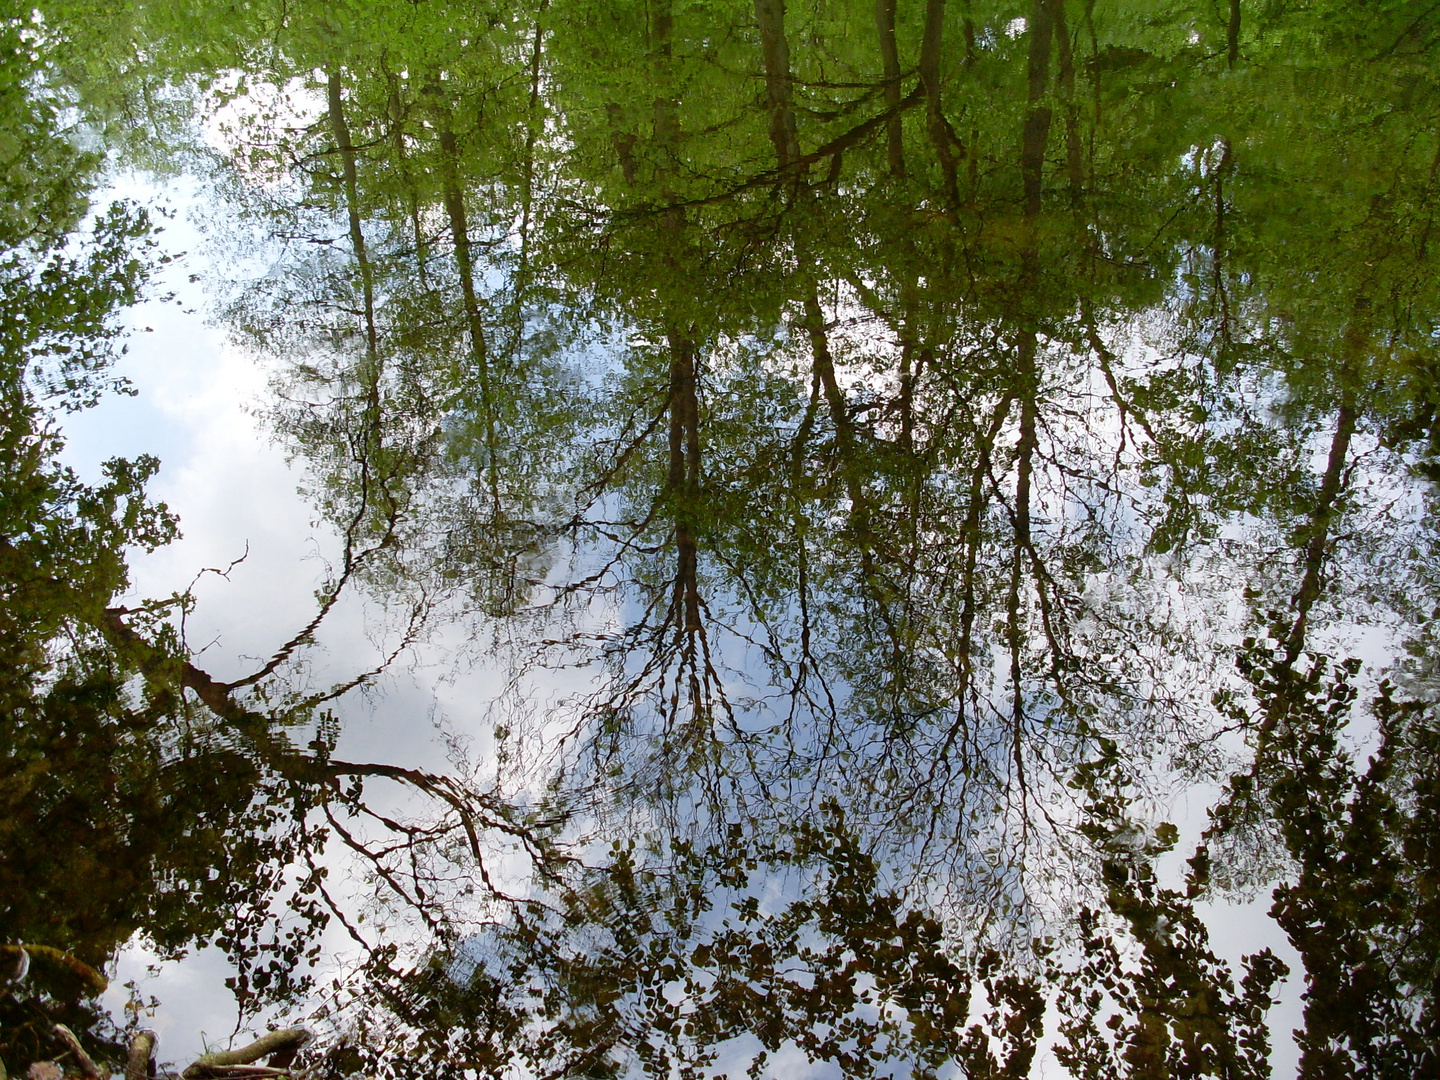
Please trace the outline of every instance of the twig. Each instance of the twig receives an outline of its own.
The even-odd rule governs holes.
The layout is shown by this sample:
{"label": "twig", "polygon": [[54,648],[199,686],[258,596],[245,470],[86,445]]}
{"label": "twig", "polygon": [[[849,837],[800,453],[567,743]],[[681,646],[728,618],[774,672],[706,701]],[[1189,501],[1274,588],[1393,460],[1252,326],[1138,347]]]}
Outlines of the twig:
{"label": "twig", "polygon": [[91,1080],[108,1080],[109,1075],[108,1071],[102,1071],[88,1055],[73,1032],[63,1024],[55,1024],[52,1030],[55,1034],[65,1045],[74,1058],[82,1073]]}
{"label": "twig", "polygon": [[310,1032],[302,1027],[272,1031],[239,1050],[213,1052],[199,1058],[181,1073],[182,1080],[200,1080],[204,1078],[254,1076],[286,1076],[286,1071],[270,1069],[236,1071],[233,1067],[249,1065],[260,1058],[272,1055],[278,1056],[287,1052],[291,1055],[311,1038]]}

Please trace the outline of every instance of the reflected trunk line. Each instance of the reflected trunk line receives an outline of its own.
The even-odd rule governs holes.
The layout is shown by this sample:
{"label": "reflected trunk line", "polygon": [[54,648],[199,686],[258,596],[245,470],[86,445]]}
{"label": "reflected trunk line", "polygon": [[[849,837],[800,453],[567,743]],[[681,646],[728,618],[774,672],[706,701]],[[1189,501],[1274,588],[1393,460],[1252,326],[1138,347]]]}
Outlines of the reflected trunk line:
{"label": "reflected trunk line", "polygon": [[[715,672],[704,627],[705,607],[698,580],[698,516],[701,493],[701,441],[697,383],[699,346],[687,321],[667,299],[661,314],[671,361],[665,411],[668,415],[668,466],[662,503],[674,515],[671,537],[676,549],[675,571],[669,590],[668,608],[654,632],[651,658],[634,687],[654,672],[664,701],[667,663],[662,656],[678,647],[665,718],[666,741],[660,753],[668,753],[683,694],[690,710],[689,722],[680,733],[692,750],[688,768],[702,773],[701,747],[713,742],[713,695],[725,711],[729,708]],[[665,204],[659,214],[660,233],[665,238],[664,261],[676,284],[692,277],[679,257],[687,227],[684,210],[672,201],[668,180],[679,159],[678,103],[673,96],[658,92],[652,100],[654,145],[662,152],[655,179]],[[658,88],[670,86],[673,20],[668,0],[660,0],[653,9],[649,25],[651,71]],[[676,639],[673,645],[665,641],[666,627],[674,626]]]}
{"label": "reflected trunk line", "polygon": [[831,421],[836,433],[836,448],[839,470],[851,505],[850,518],[860,556],[862,578],[884,624],[893,649],[899,654],[904,646],[890,610],[894,590],[882,577],[876,558],[877,544],[870,501],[863,484],[863,471],[859,461],[858,441],[848,410],[844,393],[838,384],[814,277],[807,281],[804,303],[804,325],[811,342],[813,370],[824,392]]}
{"label": "reflected trunk line", "polygon": [[763,67],[770,110],[769,132],[781,173],[787,171],[799,157],[798,132],[792,106],[792,91],[788,43],[784,32],[784,0],[754,0],[754,8],[760,32]]}
{"label": "reflected trunk line", "polygon": [[[1082,298],[1080,302],[1081,322],[1089,345],[1096,358],[1116,409],[1119,422],[1119,438],[1115,453],[1113,471],[1119,472],[1128,442],[1133,441],[1138,452],[1140,448],[1139,441],[1130,435],[1131,416],[1149,441],[1150,449],[1162,463],[1166,462],[1164,444],[1156,434],[1144,409],[1139,407],[1123,392],[1116,371],[1119,361],[1114,353],[1105,343],[1100,333],[1088,300]],[[1188,508],[1192,503],[1187,472],[1172,460],[1169,464],[1170,489]],[[1183,544],[1187,538],[1183,534],[1176,543]]]}
{"label": "reflected trunk line", "polygon": [[960,634],[956,657],[959,678],[955,696],[955,715],[938,750],[932,758],[926,783],[934,783],[941,767],[948,764],[952,752],[959,744],[963,761],[962,776],[967,790],[973,765],[972,731],[969,721],[969,704],[974,695],[974,624],[978,613],[977,590],[977,569],[981,538],[985,480],[991,471],[993,448],[1008,417],[1015,398],[1013,391],[1007,391],[996,405],[976,447],[976,459],[970,473],[967,510],[961,533],[964,558],[961,580],[962,602]]}
{"label": "reflected trunk line", "polygon": [[1023,223],[1021,235],[1019,276],[1016,285],[1022,306],[1020,335],[1016,351],[1017,373],[1009,393],[1020,400],[1019,436],[1016,448],[1015,507],[1012,522],[1014,534],[1011,571],[1006,598],[1006,636],[1010,661],[1011,703],[1011,756],[1015,781],[1019,785],[1022,837],[1029,837],[1029,794],[1025,774],[1023,743],[1025,718],[1023,657],[1024,636],[1020,623],[1023,568],[1030,546],[1033,459],[1038,442],[1036,416],[1038,329],[1030,306],[1034,301],[1040,271],[1036,222],[1042,207],[1043,169],[1052,111],[1042,103],[1047,89],[1054,22],[1052,4],[1064,0],[1035,0],[1029,30],[1031,37],[1027,62],[1028,96],[1020,159],[1023,199]]}
{"label": "reflected trunk line", "polygon": [[920,49],[918,69],[920,83],[924,90],[927,106],[927,132],[941,169],[947,203],[953,213],[959,205],[956,150],[962,159],[965,155],[965,148],[944,115],[942,104],[942,75],[941,66],[945,0],[927,0],[923,35]]}
{"label": "reflected trunk line", "polygon": [[537,119],[541,104],[541,79],[544,55],[544,32],[543,17],[548,10],[550,0],[541,0],[536,13],[529,66],[530,87],[526,113],[526,136],[521,183],[521,208],[519,228],[519,253],[511,287],[511,301],[504,317],[512,327],[506,355],[518,364],[523,346],[525,322],[524,303],[529,288],[536,151],[544,122]]}
{"label": "reflected trunk line", "polygon": [[844,392],[838,383],[818,289],[818,269],[805,237],[798,234],[793,238],[800,279],[804,282],[802,322],[811,345],[813,375],[823,392],[834,430],[839,470],[850,504],[850,519],[860,557],[860,570],[865,592],[884,626],[894,660],[892,667],[895,677],[892,697],[898,720],[906,681],[906,645],[891,608],[898,590],[884,579],[876,559],[877,541],[871,504],[864,487],[864,470],[859,459],[859,440],[849,413]]}
{"label": "reflected trunk line", "polygon": [[907,509],[905,544],[911,566],[918,565],[919,534],[925,463],[917,459],[914,438],[914,395],[916,378],[923,369],[930,354],[929,349],[921,350],[918,360],[914,358],[915,347],[912,339],[908,335],[901,343],[899,403],[901,415],[901,426],[899,441],[901,447]]}
{"label": "reflected trunk line", "polygon": [[389,86],[387,109],[397,166],[404,187],[409,220],[415,249],[415,264],[422,289],[429,290],[428,272],[429,248],[422,229],[420,203],[405,144],[404,123],[406,113],[398,77],[386,67],[382,56],[380,67]]}
{"label": "reflected trunk line", "polygon": [[[1013,522],[1014,538],[1012,570],[1007,603],[1007,636],[1011,654],[1011,672],[1017,728],[1022,715],[1021,680],[1021,651],[1024,636],[1020,623],[1020,594],[1024,563],[1029,560],[1031,549],[1031,503],[1034,457],[1038,444],[1037,425],[1035,353],[1037,336],[1031,331],[1023,334],[1017,354],[1020,378],[1015,394],[1020,403],[1019,436],[1016,448],[1015,508]],[[1037,589],[1043,584],[1037,580]]]}
{"label": "reflected trunk line", "polygon": [[612,128],[611,141],[626,184],[633,187],[637,179],[637,166],[634,154],[634,148],[638,140],[634,134],[622,130],[622,115],[619,103],[611,102],[606,104],[606,112]]}
{"label": "reflected trunk line", "polygon": [[[932,466],[932,449],[928,440],[924,452],[924,460],[917,458],[915,441],[917,384],[928,367],[934,363],[935,347],[922,315],[925,309],[916,273],[912,271],[904,275],[901,285],[901,314],[895,329],[900,346],[899,380],[900,442],[909,510],[907,541],[914,565],[918,565],[917,553],[920,545],[920,524],[924,490],[924,477]],[[923,260],[916,250],[913,237],[907,234],[902,240],[907,265],[913,267],[923,265]]]}
{"label": "reflected trunk line", "polygon": [[[1023,735],[1025,718],[1023,657],[1024,633],[1021,625],[1023,568],[1031,556],[1031,493],[1035,452],[1038,446],[1036,398],[1039,380],[1036,364],[1039,334],[1031,308],[1040,271],[1036,222],[1041,210],[1044,159],[1052,113],[1042,102],[1047,89],[1054,28],[1054,5],[1064,0],[1035,0],[1029,30],[1031,37],[1028,55],[1028,99],[1021,146],[1023,221],[1020,248],[1020,268],[1016,288],[1022,306],[1020,331],[1016,349],[1016,373],[1008,395],[1020,401],[1018,442],[1015,449],[1016,471],[1011,570],[1006,597],[1006,641],[1010,660],[1012,761],[1022,800],[1022,828],[1028,830],[1028,792],[1024,776]],[[1043,607],[1043,580],[1036,580]]]}
{"label": "reflected trunk line", "polygon": [[1035,598],[1041,621],[1041,627],[1050,658],[1049,677],[1056,682],[1056,690],[1063,695],[1069,691],[1060,683],[1065,667],[1066,647],[1061,638],[1055,615],[1055,601],[1060,592],[1059,586],[1043,561],[1027,529],[1027,535],[1023,545],[1025,556],[1035,580]]}
{"label": "reflected trunk line", "polygon": [[1094,7],[1094,0],[1084,0],[1083,21],[1090,45],[1090,60],[1087,73],[1091,96],[1091,121],[1088,134],[1087,158],[1092,178],[1096,172],[1096,143],[1097,133],[1102,131],[1101,73],[1098,64],[1100,50],[1093,17]]}
{"label": "reflected trunk line", "polygon": [[[669,461],[665,495],[674,516],[673,538],[676,546],[676,569],[672,595],[673,611],[684,636],[683,659],[691,674],[692,703],[698,714],[702,701],[700,684],[695,681],[695,638],[703,633],[702,608],[698,579],[698,545],[696,516],[700,497],[701,450],[697,388],[697,344],[690,334],[680,329],[678,317],[667,311],[665,333],[671,361],[668,397],[669,425]],[[659,95],[654,99],[656,143],[668,152],[669,160],[660,172],[662,186],[678,156],[677,102],[671,97]],[[668,75],[673,21],[667,1],[656,7],[652,25],[652,51],[658,76]],[[686,227],[683,211],[671,208],[661,215],[661,230],[669,241],[665,261],[678,282],[687,276],[677,256]]]}
{"label": "reflected trunk line", "polygon": [[698,584],[698,550],[695,515],[700,494],[700,463],[699,414],[696,384],[695,344],[672,329],[667,335],[671,357],[669,397],[669,467],[666,490],[675,514],[674,537],[677,549],[677,569],[674,590],[675,610],[682,615],[684,632],[688,635],[701,631],[701,607]]}
{"label": "reflected trunk line", "polygon": [[977,572],[984,506],[984,483],[991,470],[994,446],[1009,415],[1016,396],[1012,390],[1006,392],[996,406],[976,452],[976,461],[971,471],[966,518],[962,530],[962,542],[964,546],[964,564],[962,574],[962,604],[959,655],[961,678],[957,708],[957,724],[963,724],[967,698],[973,685],[974,670],[973,659],[973,628],[978,613],[977,590]]}
{"label": "reflected trunk line", "polygon": [[1052,110],[1044,104],[1049,78],[1050,55],[1054,28],[1054,5],[1061,0],[1034,0],[1029,26],[1030,44],[1028,55],[1028,100],[1022,140],[1021,167],[1024,210],[1027,217],[1033,218],[1041,209],[1043,164],[1052,116]]}
{"label": "reflected trunk line", "polygon": [[[668,87],[672,84],[671,71],[673,18],[669,0],[656,0],[650,25],[651,67],[657,87]],[[661,181],[676,162],[676,145],[679,133],[676,117],[677,107],[674,98],[658,93],[653,100],[654,142],[670,156],[661,169]],[[669,203],[669,192],[662,182],[661,198]]]}
{"label": "reflected trunk line", "polygon": [[378,337],[376,328],[373,268],[368,254],[359,207],[357,155],[344,114],[341,83],[339,73],[331,69],[327,74],[327,90],[328,118],[342,163],[342,179],[351,244],[361,275],[366,333],[367,356],[374,382],[372,393],[374,407],[378,410],[378,382],[379,374]]}
{"label": "reflected trunk line", "polygon": [[792,95],[793,80],[789,64],[789,50],[785,34],[783,0],[755,0],[756,13],[761,32],[762,64],[770,110],[769,134],[776,156],[777,166],[773,173],[754,177],[723,195],[693,200],[684,205],[706,205],[725,201],[745,190],[763,183],[779,183],[788,178],[797,187],[804,183],[809,166],[828,158],[832,160],[826,183],[832,183],[839,178],[841,156],[845,150],[860,143],[880,127],[899,123],[902,113],[922,99],[924,85],[919,83],[910,94],[890,104],[887,85],[887,108],[880,114],[859,124],[808,154],[800,154],[797,123],[794,113]]}
{"label": "reflected trunk line", "polygon": [[901,427],[899,441],[902,449],[908,456],[914,453],[914,385],[916,373],[913,357],[914,349],[914,340],[907,336],[901,342],[901,354],[899,364],[899,406],[901,417]]}
{"label": "reflected trunk line", "polygon": [[903,120],[899,109],[902,93],[902,73],[899,60],[895,23],[896,17],[896,0],[876,0],[875,17],[884,83],[884,100],[890,117],[886,120],[888,168],[895,178],[904,178],[906,174],[903,141]]}
{"label": "reflected trunk line", "polygon": [[1212,247],[1212,286],[1215,292],[1215,303],[1219,306],[1221,343],[1227,357],[1233,348],[1230,306],[1224,271],[1227,244],[1226,229],[1226,202],[1224,192],[1224,181],[1233,170],[1233,160],[1230,140],[1221,138],[1222,151],[1220,160],[1215,169],[1214,224]]}
{"label": "reflected trunk line", "polygon": [[1350,443],[1358,421],[1358,411],[1353,384],[1353,368],[1348,366],[1342,374],[1344,381],[1342,396],[1316,506],[1311,515],[1304,551],[1304,571],[1301,584],[1294,599],[1296,615],[1284,646],[1284,654],[1279,669],[1288,675],[1304,649],[1309,611],[1322,592],[1322,574],[1327,546],[1338,508]]}
{"label": "reflected trunk line", "polygon": [[1055,30],[1059,64],[1058,85],[1063,107],[1066,138],[1066,170],[1072,206],[1078,204],[1084,184],[1081,143],[1078,119],[1078,105],[1074,93],[1075,74],[1072,42],[1065,16],[1065,0],[1054,0]]}
{"label": "reflected trunk line", "polygon": [[499,489],[498,440],[487,340],[474,279],[473,254],[469,236],[466,206],[456,164],[459,158],[457,142],[445,110],[439,108],[438,137],[442,158],[442,197],[454,246],[454,256],[460,281],[467,331],[480,388],[487,460],[486,467],[492,514],[498,519],[501,513],[501,498]]}
{"label": "reflected trunk line", "polygon": [[1371,300],[1362,292],[1355,300],[1350,321],[1343,340],[1345,353],[1337,378],[1340,385],[1340,398],[1335,427],[1315,507],[1311,514],[1305,543],[1302,581],[1294,599],[1296,615],[1285,641],[1283,657],[1277,665],[1282,678],[1289,678],[1294,665],[1304,650],[1309,612],[1323,589],[1322,575],[1326,551],[1335,519],[1338,513],[1350,443],[1358,423],[1359,405],[1357,396],[1358,372],[1373,335]]}
{"label": "reflected trunk line", "polygon": [[801,495],[807,446],[812,432],[819,405],[820,387],[818,378],[812,377],[811,389],[806,408],[792,444],[790,459],[790,471],[787,495],[797,548],[797,601],[800,612],[800,654],[795,678],[791,688],[792,706],[802,691],[809,669],[813,667],[830,703],[829,716],[835,716],[834,703],[820,665],[813,657],[810,599],[808,532]]}
{"label": "reflected trunk line", "polygon": [[[535,151],[543,125],[536,120],[541,100],[541,77],[544,54],[544,15],[548,11],[550,0],[541,0],[536,13],[529,68],[530,88],[526,117],[527,130],[524,155],[525,167],[523,171],[519,263],[515,285],[517,319],[520,299],[528,285],[529,246],[534,193]],[[519,331],[517,326],[517,353]]]}
{"label": "reflected trunk line", "polygon": [[[897,401],[885,411],[891,414],[898,411],[900,428],[898,443],[902,453],[906,502],[910,512],[905,526],[908,531],[906,541],[912,551],[917,543],[923,488],[922,476],[927,466],[915,460],[915,402],[917,382],[926,367],[934,362],[934,347],[918,343],[922,335],[914,329],[919,320],[916,315],[918,290],[915,274],[908,275],[902,283],[899,316],[888,310],[878,294],[853,272],[847,272],[845,279],[860,297],[863,303],[891,329],[901,346],[898,370],[899,390]],[[908,260],[919,261],[910,237],[901,240]]]}
{"label": "reflected trunk line", "polygon": [[[379,352],[375,308],[374,272],[364,235],[359,203],[357,155],[344,111],[341,79],[337,70],[327,70],[327,117],[342,163],[342,178],[351,248],[361,275],[365,322],[366,356],[360,375],[365,401],[362,426],[348,435],[351,456],[359,468],[359,498],[345,533],[342,570],[309,628],[290,643],[287,649],[306,642],[334,605],[356,568],[370,555],[389,545],[399,520],[400,507],[384,480],[377,484],[372,474],[372,457],[383,450],[382,363]],[[376,497],[385,506],[386,528],[381,541],[357,555],[354,543]],[[271,668],[288,653],[283,649],[271,662]]]}
{"label": "reflected trunk line", "polygon": [[1006,598],[1007,644],[1009,656],[1009,671],[1011,706],[1011,722],[1010,755],[1014,778],[1019,785],[1021,801],[1021,821],[1024,834],[1028,836],[1028,789],[1025,779],[1023,741],[1025,718],[1024,686],[1022,653],[1023,637],[1020,629],[1022,570],[1022,555],[1018,545],[1013,557]]}
{"label": "reflected trunk line", "polygon": [[1229,14],[1227,28],[1227,67],[1232,69],[1236,66],[1239,50],[1239,40],[1242,22],[1241,0],[1229,0]]}
{"label": "reflected trunk line", "polygon": [[867,497],[864,493],[860,471],[856,462],[856,438],[852,421],[849,415],[843,390],[839,387],[818,294],[818,288],[812,280],[807,282],[804,300],[804,326],[812,348],[813,374],[822,387],[830,418],[835,430],[840,469],[858,532],[867,539],[870,535],[870,517]]}
{"label": "reflected trunk line", "polygon": [[[917,453],[915,441],[917,381],[934,358],[933,346],[918,344],[924,330],[917,331],[918,288],[915,274],[904,277],[901,287],[901,315],[895,328],[900,348],[898,368],[899,390],[895,408],[899,410],[900,428],[897,441],[900,449],[898,463],[905,515],[897,531],[902,534],[898,546],[902,555],[897,557],[904,569],[904,585],[898,591],[905,596],[907,611],[914,596],[915,583],[921,572],[924,550],[921,527],[924,506],[925,480],[931,467],[931,451],[928,443],[924,451]],[[915,260],[914,246],[907,237],[903,244],[910,259]]]}
{"label": "reflected trunk line", "polygon": [[[874,559],[875,541],[870,510],[857,457],[857,442],[843,392],[837,380],[818,291],[817,268],[805,237],[797,233],[793,238],[799,278],[804,282],[802,321],[811,344],[813,371],[822,387],[835,433],[840,470],[851,505],[851,518],[860,551],[862,575],[886,627],[893,647],[897,652],[903,647],[887,606],[889,590],[881,580]],[[795,134],[796,126],[790,95],[791,78],[783,22],[783,0],[756,0],[756,13],[761,25],[762,58],[771,108],[771,138],[777,160],[777,177],[792,171],[797,190],[804,180]]]}
{"label": "reflected trunk line", "polygon": [[[1417,259],[1424,259],[1428,252],[1428,244],[1434,228],[1435,214],[1435,204],[1427,197],[1425,204],[1425,222],[1415,246]],[[1440,176],[1440,143],[1437,143],[1436,152],[1432,159],[1426,184],[1427,192],[1433,194],[1436,184],[1437,176]]]}
{"label": "reflected trunk line", "polygon": [[1114,353],[1105,343],[1101,336],[1088,300],[1082,298],[1080,302],[1081,321],[1086,333],[1086,339],[1097,358],[1111,396],[1116,406],[1121,425],[1122,449],[1129,418],[1132,414],[1136,421],[1153,446],[1158,449],[1161,444],[1144,411],[1136,406],[1124,395],[1115,372],[1119,360]]}

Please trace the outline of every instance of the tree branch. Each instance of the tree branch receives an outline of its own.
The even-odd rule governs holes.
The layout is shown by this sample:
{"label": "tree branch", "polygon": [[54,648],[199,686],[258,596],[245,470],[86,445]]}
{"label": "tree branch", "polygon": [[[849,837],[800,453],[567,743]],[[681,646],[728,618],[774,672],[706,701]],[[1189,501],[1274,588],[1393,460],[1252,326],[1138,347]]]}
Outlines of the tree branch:
{"label": "tree branch", "polygon": [[[311,1033],[302,1027],[272,1031],[238,1050],[220,1051],[202,1056],[181,1073],[182,1080],[202,1080],[214,1077],[239,1074],[230,1072],[230,1067],[248,1065],[263,1057],[288,1054],[287,1061],[292,1060],[295,1052],[311,1039]],[[264,1075],[280,1075],[278,1070],[267,1070]]]}

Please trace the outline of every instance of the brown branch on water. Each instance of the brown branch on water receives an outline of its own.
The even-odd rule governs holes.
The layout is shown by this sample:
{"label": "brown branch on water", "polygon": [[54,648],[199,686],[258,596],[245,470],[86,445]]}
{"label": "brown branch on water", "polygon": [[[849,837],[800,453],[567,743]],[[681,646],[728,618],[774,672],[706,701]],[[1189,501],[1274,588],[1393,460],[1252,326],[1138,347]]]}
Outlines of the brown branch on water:
{"label": "brown branch on water", "polygon": [[[236,1050],[216,1052],[201,1056],[181,1073],[182,1080],[195,1080],[231,1076],[280,1076],[293,1059],[296,1052],[312,1038],[311,1033],[303,1028],[289,1028],[269,1032],[253,1042]],[[262,1070],[250,1069],[239,1070],[234,1067],[251,1065],[263,1057],[271,1057],[273,1066]],[[275,1059],[284,1058],[285,1066],[278,1066]]]}
{"label": "brown branch on water", "polygon": [[133,1037],[130,1044],[124,1076],[126,1080],[147,1080],[150,1062],[154,1055],[158,1040],[155,1031],[139,1030]]}
{"label": "brown branch on water", "polygon": [[0,991],[21,983],[27,978],[31,958],[22,946],[0,946]]}
{"label": "brown branch on water", "polygon": [[66,1047],[78,1066],[82,1074],[91,1080],[108,1080],[109,1075],[108,1071],[102,1071],[82,1047],[78,1039],[68,1027],[62,1024],[55,1024],[52,1029],[54,1033]]}
{"label": "brown branch on water", "polygon": [[94,968],[66,952],[51,946],[25,943],[16,945],[0,945],[0,957],[10,958],[13,973],[6,977],[9,983],[18,983],[26,977],[31,959],[41,959],[61,967],[83,982],[94,995],[102,994],[108,988],[108,980]]}

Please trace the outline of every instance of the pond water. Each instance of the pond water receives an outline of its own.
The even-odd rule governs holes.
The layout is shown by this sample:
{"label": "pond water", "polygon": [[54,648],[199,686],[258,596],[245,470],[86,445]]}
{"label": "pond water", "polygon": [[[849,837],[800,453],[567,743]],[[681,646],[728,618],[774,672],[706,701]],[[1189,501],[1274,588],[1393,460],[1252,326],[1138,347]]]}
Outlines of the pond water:
{"label": "pond water", "polygon": [[[41,1060],[84,1071],[52,1026],[67,1023],[100,1066],[122,1068],[133,1035],[227,991],[236,1029],[303,1023],[313,1039],[268,1075],[345,1076],[1418,1076],[1440,1068],[1440,748],[1437,289],[1430,235],[1440,195],[1439,12],[1423,5],[941,0],[541,3],[53,2],[8,17],[0,82],[5,424],[0,439],[0,962],[0,1060],[14,1076]],[[216,986],[170,975],[125,996],[103,977],[185,957]],[[180,1029],[162,1059],[215,1048]],[[187,1075],[240,1076],[218,1059]]]}

